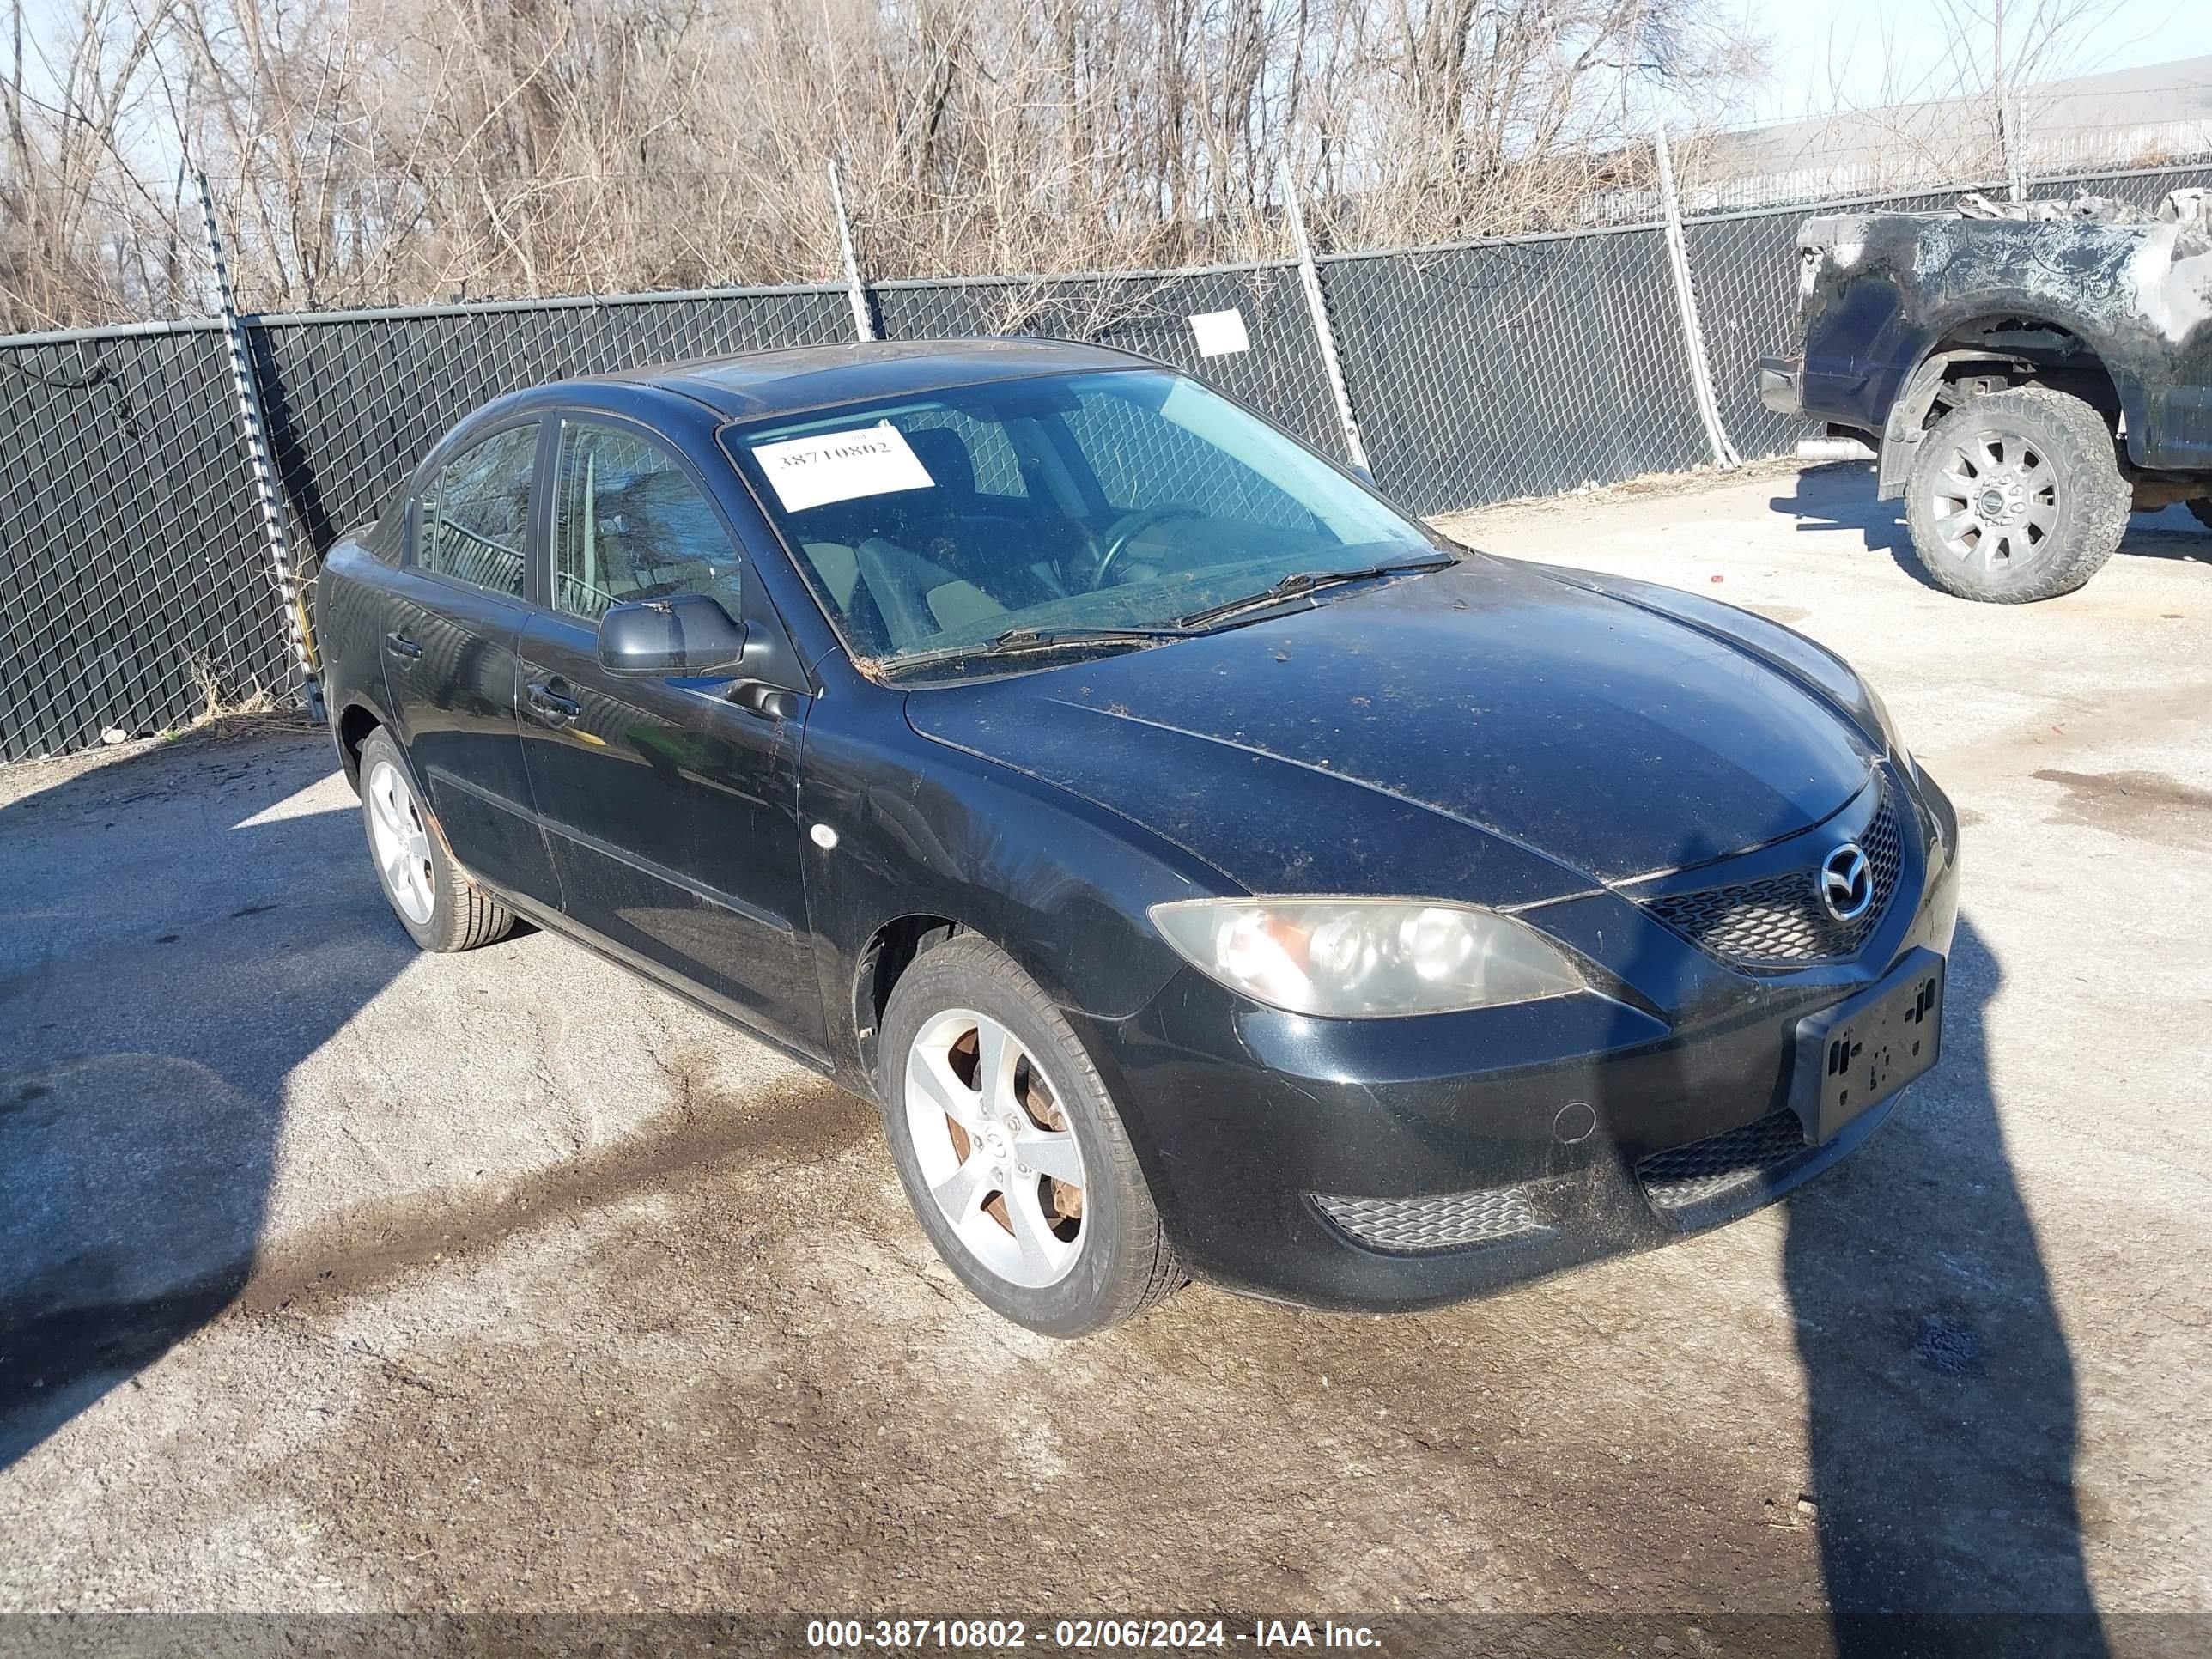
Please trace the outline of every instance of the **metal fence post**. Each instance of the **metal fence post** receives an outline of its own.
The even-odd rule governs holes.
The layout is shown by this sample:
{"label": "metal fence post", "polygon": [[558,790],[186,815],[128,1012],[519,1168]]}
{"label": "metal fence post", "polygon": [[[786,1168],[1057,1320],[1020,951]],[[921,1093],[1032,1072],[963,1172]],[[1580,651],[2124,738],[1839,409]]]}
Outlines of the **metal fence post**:
{"label": "metal fence post", "polygon": [[204,215],[204,228],[216,277],[233,382],[236,414],[292,653],[302,678],[302,696],[310,717],[319,721],[325,717],[313,635],[289,541],[284,507],[278,493],[258,389],[253,374],[246,328],[238,311],[216,223],[210,188],[204,173],[196,173]]}
{"label": "metal fence post", "polygon": [[827,170],[842,257],[857,338],[863,343],[874,341],[877,337],[860,275],[854,242],[842,192],[839,161],[833,156],[827,161]]}
{"label": "metal fence post", "polygon": [[1323,292],[1310,244],[1296,184],[1288,156],[1280,158],[1279,174],[1286,213],[1294,239],[1302,285],[1340,422],[1348,459],[1358,471],[1371,476],[1369,459],[1361,438],[1340,360]]}
{"label": "metal fence post", "polygon": [[1727,434],[1719,413],[1695,298],[1667,137],[1662,125],[1654,128],[1655,152],[1665,226],[1665,240],[1690,370],[1692,392],[1716,466],[1727,470],[1741,465],[1741,459]]}

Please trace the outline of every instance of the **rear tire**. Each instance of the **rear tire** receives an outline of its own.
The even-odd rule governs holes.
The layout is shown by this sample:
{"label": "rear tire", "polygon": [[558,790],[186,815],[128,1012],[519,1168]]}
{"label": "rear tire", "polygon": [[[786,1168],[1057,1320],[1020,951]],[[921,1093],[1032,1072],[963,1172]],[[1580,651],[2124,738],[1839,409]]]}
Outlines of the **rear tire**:
{"label": "rear tire", "polygon": [[421,800],[397,744],[380,727],[365,739],[360,753],[359,773],[365,830],[380,885],[397,917],[422,950],[442,953],[472,949],[505,937],[514,928],[514,913],[471,880],[452,858],[427,803]]}
{"label": "rear tire", "polygon": [[2027,386],[1972,398],[1930,428],[1919,442],[1906,483],[1907,522],[1920,562],[1931,580],[1949,592],[1985,603],[2025,603],[2061,595],[2081,587],[2119,546],[2131,506],[2131,489],[2118,471],[2117,442],[2101,416],[2084,400],[2043,386]]}
{"label": "rear tire", "polygon": [[883,1024],[878,1082],[893,1158],[918,1218],[945,1262],[981,1302],[1005,1317],[1042,1334],[1068,1338],[1101,1331],[1157,1305],[1183,1280],[1118,1111],[1092,1062],[1057,1007],[1014,963],[980,937],[960,934],[917,957],[892,990]]}
{"label": "rear tire", "polygon": [[2185,503],[2188,510],[2206,528],[2212,529],[2212,496],[2193,498]]}

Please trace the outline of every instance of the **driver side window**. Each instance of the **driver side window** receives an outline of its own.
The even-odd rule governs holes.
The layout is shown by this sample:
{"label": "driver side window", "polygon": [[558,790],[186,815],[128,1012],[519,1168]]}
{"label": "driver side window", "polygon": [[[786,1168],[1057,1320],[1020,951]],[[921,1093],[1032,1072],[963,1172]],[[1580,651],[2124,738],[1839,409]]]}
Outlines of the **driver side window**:
{"label": "driver side window", "polygon": [[714,597],[733,618],[741,617],[740,562],[713,507],[676,459],[658,443],[626,428],[568,420],[562,426],[556,476],[552,539],[554,608],[593,622],[615,603],[695,592]]}
{"label": "driver side window", "polygon": [[1064,416],[1069,431],[1084,453],[1112,511],[1122,514],[1172,505],[1193,507],[1206,517],[1303,531],[1312,526],[1312,518],[1286,492],[1192,432],[1158,418],[1111,392],[1088,389],[1079,394],[1079,407]]}

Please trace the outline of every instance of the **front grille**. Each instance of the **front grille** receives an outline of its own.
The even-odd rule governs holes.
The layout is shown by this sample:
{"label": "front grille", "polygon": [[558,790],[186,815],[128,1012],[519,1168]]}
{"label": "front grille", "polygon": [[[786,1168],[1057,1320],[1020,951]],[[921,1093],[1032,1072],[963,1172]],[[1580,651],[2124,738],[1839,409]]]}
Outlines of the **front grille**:
{"label": "front grille", "polygon": [[1451,1249],[1547,1231],[1523,1187],[1504,1187],[1405,1198],[1358,1198],[1316,1194],[1316,1202],[1328,1218],[1356,1238],[1379,1249],[1411,1253]]}
{"label": "front grille", "polygon": [[1683,1210],[1753,1182],[1768,1171],[1808,1150],[1802,1121],[1794,1111],[1782,1109],[1735,1129],[1644,1157],[1637,1164],[1637,1174],[1654,1205],[1666,1211]]}
{"label": "front grille", "polygon": [[1786,970],[1850,957],[1858,950],[1881,917],[1896,890],[1902,863],[1902,830],[1893,791],[1885,778],[1881,804],[1859,842],[1870,866],[1874,898],[1863,915],[1850,922],[1839,922],[1828,914],[1820,896],[1818,866],[1757,880],[1665,896],[1648,901],[1646,908],[1658,920],[1723,960],[1744,968]]}

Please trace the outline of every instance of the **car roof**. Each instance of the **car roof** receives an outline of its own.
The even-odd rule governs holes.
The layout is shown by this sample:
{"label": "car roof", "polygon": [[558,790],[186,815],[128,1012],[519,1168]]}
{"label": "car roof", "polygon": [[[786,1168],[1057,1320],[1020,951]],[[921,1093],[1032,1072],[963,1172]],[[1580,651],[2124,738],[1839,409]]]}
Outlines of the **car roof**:
{"label": "car roof", "polygon": [[791,348],[639,368],[582,380],[581,384],[642,384],[686,396],[728,419],[750,419],[930,391],[1045,374],[1160,366],[1132,353],[1071,342],[1019,337],[930,341],[860,343]]}

